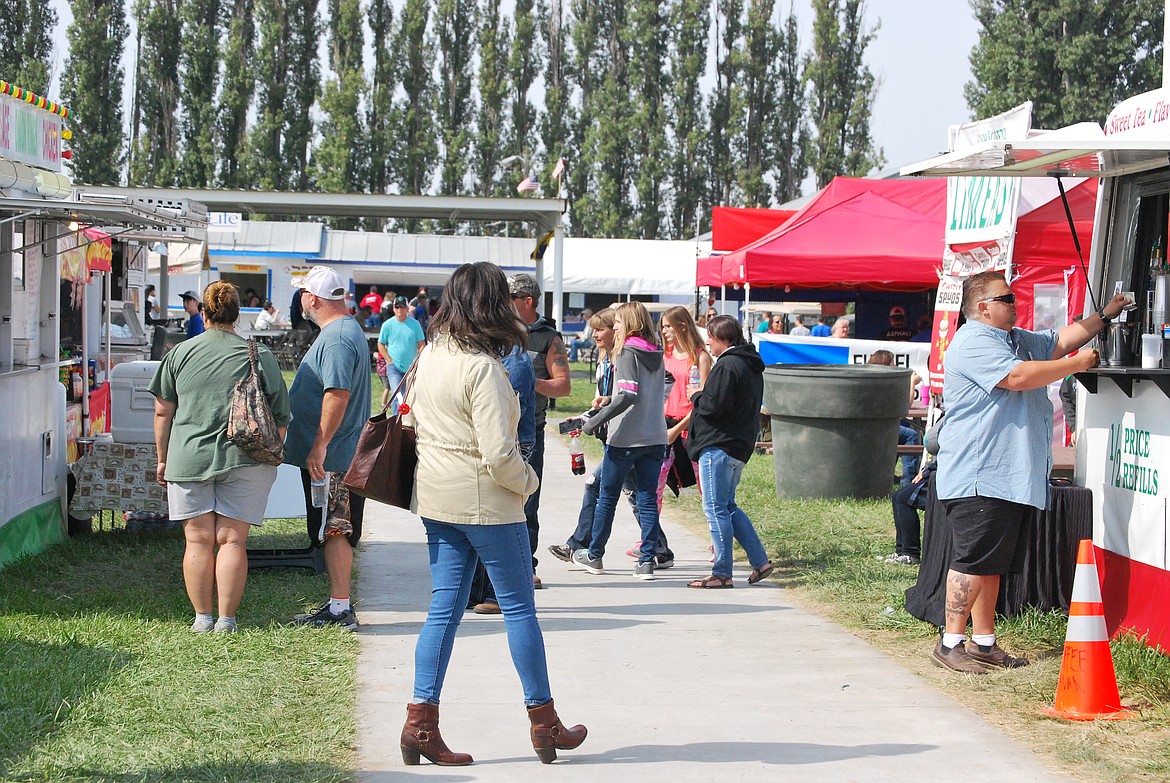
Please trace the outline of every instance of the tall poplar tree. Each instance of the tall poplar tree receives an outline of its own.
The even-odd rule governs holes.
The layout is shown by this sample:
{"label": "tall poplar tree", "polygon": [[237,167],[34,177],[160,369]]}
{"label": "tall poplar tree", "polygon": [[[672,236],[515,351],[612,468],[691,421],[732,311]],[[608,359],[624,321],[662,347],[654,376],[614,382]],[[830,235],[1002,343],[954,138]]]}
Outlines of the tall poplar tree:
{"label": "tall poplar tree", "polygon": [[586,132],[586,145],[595,155],[596,196],[586,223],[587,235],[607,237],[626,237],[634,235],[631,193],[634,159],[631,143],[632,138],[629,72],[631,54],[625,0],[605,0],[600,7],[603,71],[594,106],[596,120]]}
{"label": "tall poplar tree", "polygon": [[[388,192],[391,181],[391,158],[394,147],[394,130],[393,101],[397,80],[397,71],[391,48],[393,29],[393,6],[391,0],[371,0],[366,17],[371,31],[372,69],[368,93],[369,98],[366,115],[368,158],[368,184],[370,193],[383,194]],[[382,229],[383,221],[377,220],[370,225],[378,229]]]}
{"label": "tall poplar tree", "polygon": [[138,29],[140,46],[137,56],[137,71],[132,136],[134,140],[129,167],[130,185],[174,186],[178,179],[180,140],[178,122],[179,95],[180,89],[178,71],[182,33],[182,21],[178,0],[137,0],[134,11]]}
{"label": "tall poplar tree", "polygon": [[0,5],[0,73],[6,74],[5,79],[21,87],[43,95],[47,94],[51,79],[51,59],[53,51],[53,32],[57,23],[57,13],[46,0],[1,0]]}
{"label": "tall poplar tree", "polygon": [[537,21],[533,0],[516,0],[513,18],[513,29],[509,62],[510,96],[510,123],[505,148],[508,153],[525,156],[534,172],[538,167],[536,140],[538,127],[537,111],[531,100],[531,91],[540,71],[540,41],[537,35]]}
{"label": "tall poplar tree", "polygon": [[1044,128],[1056,128],[1082,121],[1102,122],[1110,110],[1124,98],[1161,86],[1162,35],[1165,6],[1161,0],[1127,0],[1121,3],[1090,0],[972,0],[971,4],[980,27],[979,39],[970,56],[974,80],[965,86],[965,96],[975,118],[995,115],[1029,100],[1033,101],[1033,126]]}
{"label": "tall poplar tree", "polygon": [[778,53],[778,37],[771,23],[775,0],[749,0],[744,33],[743,49],[739,50],[737,67],[742,83],[740,106],[736,107],[740,118],[735,136],[731,140],[739,196],[738,205],[749,207],[769,207],[771,198],[771,188],[765,177],[772,168],[775,153],[772,135],[775,125],[772,118],[776,110],[776,61]]}
{"label": "tall poplar tree", "polygon": [[[362,11],[359,0],[329,0],[329,64],[333,75],[326,80],[320,103],[323,119],[320,130],[321,141],[312,154],[311,173],[315,187],[326,192],[360,192],[365,189],[367,180],[365,169],[367,164],[366,135],[360,112],[360,104],[365,88],[362,54],[363,46]],[[333,219],[330,224],[337,228],[352,229],[358,225],[356,218]]]}
{"label": "tall poplar tree", "polygon": [[257,94],[254,109],[257,118],[249,134],[246,172],[251,185],[263,190],[282,190],[286,188],[289,166],[285,149],[286,105],[288,98],[288,28],[287,8],[284,0],[256,0],[256,17],[259,39],[253,60],[256,74]]}
{"label": "tall poplar tree", "polygon": [[572,201],[571,234],[578,237],[591,235],[593,226],[592,213],[597,196],[595,191],[597,150],[591,144],[589,131],[598,120],[597,89],[601,81],[602,39],[600,34],[601,6],[607,0],[571,0],[571,25],[565,37],[573,43],[567,66],[568,80],[577,97],[577,111],[570,124],[570,148],[574,151],[567,173],[568,190]]}
{"label": "tall poplar tree", "polygon": [[436,26],[439,61],[439,81],[436,103],[436,122],[441,131],[443,146],[439,182],[439,192],[444,195],[462,195],[467,191],[468,153],[473,133],[474,106],[472,92],[472,58],[478,11],[475,0],[438,0],[436,8]]}
{"label": "tall poplar tree", "polygon": [[545,92],[544,109],[540,119],[540,136],[545,153],[544,180],[557,187],[551,180],[551,173],[558,160],[564,158],[568,167],[576,164],[570,142],[570,126],[572,119],[571,93],[568,78],[566,46],[568,31],[565,15],[565,0],[551,0],[542,13],[542,28],[547,47],[543,79]]}
{"label": "tall poplar tree", "polygon": [[810,105],[811,121],[816,130],[811,155],[811,163],[818,187],[824,187],[837,175],[862,176],[885,163],[884,153],[875,147],[870,131],[869,123],[878,84],[864,60],[865,51],[878,28],[865,28],[863,0],[812,0],[815,12],[812,50],[806,65],[806,76],[811,88]]}
{"label": "tall poplar tree", "polygon": [[484,0],[476,41],[476,48],[479,54],[479,66],[477,80],[480,103],[477,115],[476,133],[473,142],[472,168],[474,179],[473,193],[479,197],[507,195],[501,181],[500,162],[503,158],[503,141],[507,128],[506,104],[508,92],[508,54],[510,50],[510,38],[506,20],[500,17],[500,0]]}
{"label": "tall poplar tree", "polygon": [[[394,179],[401,194],[420,195],[431,191],[438,152],[434,113],[434,96],[435,86],[432,75],[435,53],[433,36],[429,30],[430,0],[406,0],[394,41],[394,59],[398,63],[402,95],[395,103],[394,120],[397,146],[394,158]],[[407,231],[414,231],[419,221],[407,220],[402,223]]]}
{"label": "tall poplar tree", "polygon": [[670,87],[670,130],[674,140],[670,169],[671,182],[673,189],[670,218],[673,235],[677,238],[690,238],[701,231],[702,220],[696,225],[697,213],[709,203],[706,196],[707,170],[703,156],[707,131],[701,81],[706,67],[708,29],[710,20],[706,0],[676,0],[671,9],[670,27],[672,42],[672,51]]}
{"label": "tall poplar tree", "polygon": [[124,74],[120,64],[127,32],[123,0],[70,0],[74,19],[67,31],[70,54],[62,74],[62,101],[71,108],[73,115],[69,123],[74,132],[70,145],[74,178],[80,183],[95,185],[112,185],[121,182],[121,167],[124,160],[122,98],[124,87]]}
{"label": "tall poplar tree", "polygon": [[664,0],[637,0],[629,6],[628,26],[630,42],[630,87],[633,182],[638,198],[633,207],[636,222],[626,229],[625,235],[646,239],[658,239],[666,236],[664,201],[670,157],[670,146],[667,134],[667,87],[668,31]]}
{"label": "tall poplar tree", "polygon": [[714,205],[732,205],[734,196],[733,191],[736,180],[736,167],[732,149],[732,141],[739,132],[741,121],[740,109],[742,105],[740,77],[741,73],[741,57],[737,54],[742,48],[743,0],[716,0],[715,33],[716,82],[708,101],[710,122],[709,135],[709,177],[710,203]]}
{"label": "tall poplar tree", "polygon": [[286,94],[285,115],[286,122],[284,152],[288,166],[287,187],[299,191],[307,191],[310,185],[308,163],[309,148],[313,138],[313,123],[311,112],[320,92],[320,64],[318,58],[318,50],[320,39],[320,22],[317,12],[318,0],[284,0],[288,10],[288,44],[287,77],[288,89]]}
{"label": "tall poplar tree", "polygon": [[778,54],[775,60],[775,110],[772,117],[773,127],[771,134],[774,152],[773,171],[774,196],[777,204],[782,204],[800,196],[802,183],[807,173],[810,138],[807,116],[807,102],[804,77],[802,72],[797,20],[794,12],[790,9],[789,14],[780,24],[778,31]]}
{"label": "tall poplar tree", "polygon": [[180,184],[186,187],[205,188],[214,181],[216,158],[215,140],[216,96],[221,52],[219,43],[221,4],[220,0],[184,0],[181,11],[183,30],[180,46],[181,76],[180,106],[183,148],[178,177]]}
{"label": "tall poplar tree", "polygon": [[253,61],[255,41],[254,0],[227,0],[230,8],[224,52],[224,79],[216,123],[217,128],[219,184],[228,188],[254,187],[256,183],[249,174],[247,165],[249,136],[247,124],[249,110],[255,86],[255,65]]}

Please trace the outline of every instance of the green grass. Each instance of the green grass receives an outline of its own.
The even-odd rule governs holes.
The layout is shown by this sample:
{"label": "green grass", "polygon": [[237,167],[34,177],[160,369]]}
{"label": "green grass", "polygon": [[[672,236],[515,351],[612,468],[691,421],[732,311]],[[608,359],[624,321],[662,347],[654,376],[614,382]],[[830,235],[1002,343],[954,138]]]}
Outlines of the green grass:
{"label": "green grass", "polygon": [[[348,781],[355,762],[354,671],[358,644],[350,633],[289,627],[288,617],[317,603],[328,591],[327,579],[302,569],[261,569],[250,574],[235,636],[195,635],[188,630],[192,616],[181,578],[182,534],[179,530],[132,534],[117,530],[70,540],[0,571],[0,710],[0,780],[185,781]],[[249,542],[258,548],[304,545],[303,520],[268,522]]]}

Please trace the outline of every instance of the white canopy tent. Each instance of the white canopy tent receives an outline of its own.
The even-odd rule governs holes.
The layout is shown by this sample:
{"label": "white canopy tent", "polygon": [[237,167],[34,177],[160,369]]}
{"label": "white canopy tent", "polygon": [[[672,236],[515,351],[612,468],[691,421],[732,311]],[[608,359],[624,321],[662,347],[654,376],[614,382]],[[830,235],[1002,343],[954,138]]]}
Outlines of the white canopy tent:
{"label": "white canopy tent", "polygon": [[[564,242],[564,291],[569,292],[602,293],[629,295],[694,296],[697,249],[695,241],[569,238]],[[708,243],[704,255],[711,250]]]}

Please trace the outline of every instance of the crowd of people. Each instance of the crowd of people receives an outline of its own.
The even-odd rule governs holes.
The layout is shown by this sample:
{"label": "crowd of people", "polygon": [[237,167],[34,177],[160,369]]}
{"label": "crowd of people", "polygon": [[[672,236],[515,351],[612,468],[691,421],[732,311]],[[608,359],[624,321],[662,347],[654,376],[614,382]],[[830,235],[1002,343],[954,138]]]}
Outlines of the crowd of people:
{"label": "crowd of people", "polygon": [[[497,266],[485,262],[461,265],[451,277],[441,304],[425,323],[411,312],[427,306],[425,290],[412,302],[397,294],[390,303],[392,314],[379,328],[378,351],[383,408],[392,403],[417,434],[418,466],[412,507],[425,528],[432,585],[430,608],[416,643],[414,691],[399,743],[406,764],[466,765],[473,757],[449,750],[438,729],[438,705],[459,622],[468,607],[492,606],[502,615],[539,759],[546,764],[585,741],[584,726],[564,727],[555,710],[534,598],[545,421],[549,400],[569,394],[569,353],[554,323],[539,314],[540,286],[530,274],[507,278]],[[686,585],[698,589],[734,588],[732,542],[739,542],[748,559],[747,584],[757,584],[775,570],[749,516],[735,503],[738,483],[755,447],[765,365],[735,318],[709,313],[702,330],[685,307],[668,308],[656,324],[642,303],[630,302],[589,314],[590,337],[600,353],[596,396],[578,426],[604,443],[604,457],[586,481],[577,528],[565,543],[547,547],[553,557],[601,575],[616,508],[628,491],[642,536],[631,550],[634,578],[649,580],[675,563],[660,521],[663,492],[697,485],[711,534],[711,573]],[[947,580],[946,627],[932,654],[938,665],[967,674],[1028,664],[996,645],[993,613],[1000,575],[1019,567],[1029,509],[1044,508],[1051,410],[1042,391],[1047,384],[1096,361],[1095,352],[1066,356],[1087,342],[1124,303],[1116,298],[1092,318],[1055,332],[1014,329],[1014,297],[1002,275],[987,273],[966,280],[962,305],[969,324],[958,332],[946,356],[946,424],[935,432],[938,472],[907,470],[906,486],[894,496],[898,555],[919,558],[918,513],[925,493],[935,492],[953,523],[955,554]],[[246,541],[251,527],[260,525],[277,468],[254,460],[226,439],[232,389],[251,372],[250,345],[234,328],[242,307],[238,288],[221,281],[182,296],[207,327],[165,355],[149,387],[156,400],[157,481],[167,487],[170,517],[184,523],[183,575],[195,616],[191,631],[233,633],[247,577]],[[296,282],[300,314],[320,330],[288,389],[270,351],[257,349],[259,382],[284,442],[285,462],[300,468],[309,538],[323,550],[330,586],[330,599],[293,622],[318,627],[358,628],[351,596],[354,550],[362,536],[365,500],[342,484],[371,408],[370,352],[362,325],[349,309],[347,283],[332,268],[317,266]],[[313,503],[313,485],[326,481],[326,503]],[[400,383],[413,366],[413,383]]]}

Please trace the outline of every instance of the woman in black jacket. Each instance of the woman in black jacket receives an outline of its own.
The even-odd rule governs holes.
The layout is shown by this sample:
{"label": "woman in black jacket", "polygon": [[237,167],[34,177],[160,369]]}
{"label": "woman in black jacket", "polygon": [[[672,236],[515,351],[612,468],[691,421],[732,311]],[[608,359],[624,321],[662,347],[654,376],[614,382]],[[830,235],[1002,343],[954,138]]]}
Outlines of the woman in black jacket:
{"label": "woman in black jacket", "polygon": [[739,322],[729,316],[718,316],[707,323],[708,347],[717,360],[703,388],[690,388],[693,411],[688,446],[691,458],[698,462],[703,506],[709,522],[715,553],[711,576],[688,583],[691,588],[732,588],[732,539],[741,544],[752,566],[747,583],[753,584],[769,576],[774,569],[748,515],[735,504],[735,494],[743,469],[753,452],[763,394],[763,363],[754,346],[745,341]]}

